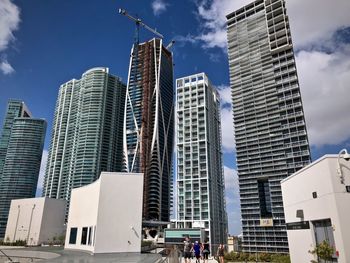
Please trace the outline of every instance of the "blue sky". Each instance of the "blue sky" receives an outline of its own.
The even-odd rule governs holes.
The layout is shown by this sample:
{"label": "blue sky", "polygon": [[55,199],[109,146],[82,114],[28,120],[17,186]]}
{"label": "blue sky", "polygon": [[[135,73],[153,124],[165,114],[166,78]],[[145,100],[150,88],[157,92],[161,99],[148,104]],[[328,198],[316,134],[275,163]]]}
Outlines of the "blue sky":
{"label": "blue sky", "polygon": [[[79,78],[84,71],[94,66],[106,66],[110,68],[110,72],[126,80],[131,46],[133,42],[134,26],[132,22],[118,14],[117,9],[122,6],[133,15],[137,15],[164,35],[166,44],[173,39],[178,40],[173,48],[175,65],[174,74],[175,78],[204,71],[219,89],[222,97],[222,125],[227,204],[229,219],[229,233],[240,234],[240,221],[238,191],[234,150],[233,124],[230,97],[225,25],[225,15],[251,1],[248,0],[182,0],[178,1],[162,0],[149,1],[141,0],[106,1],[78,0],[71,1],[7,0],[0,0],[0,123],[2,123],[8,99],[13,98],[23,99],[35,117],[45,118],[48,122],[43,164],[47,158],[53,114],[59,85],[73,78]],[[287,6],[290,19],[300,81],[313,158],[314,160],[326,153],[336,153],[344,147],[350,148],[350,17],[347,13],[350,9],[350,1],[346,0],[331,1],[327,0],[287,0]],[[146,40],[154,36],[142,29],[140,39]],[[43,168],[40,177],[41,182],[43,174]]]}

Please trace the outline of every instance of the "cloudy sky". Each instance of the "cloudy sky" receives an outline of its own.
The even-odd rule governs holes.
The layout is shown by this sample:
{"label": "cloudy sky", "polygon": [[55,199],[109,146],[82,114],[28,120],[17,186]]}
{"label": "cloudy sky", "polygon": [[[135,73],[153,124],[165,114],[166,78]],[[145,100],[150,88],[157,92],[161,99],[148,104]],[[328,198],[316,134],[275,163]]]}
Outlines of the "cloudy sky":
{"label": "cloudy sky", "polygon": [[[177,42],[173,48],[175,68],[174,73],[176,78],[204,71],[218,88],[222,99],[222,120],[225,182],[230,234],[240,234],[239,200],[235,159],[234,136],[230,96],[226,45],[225,15],[252,1],[246,0],[183,0],[178,1],[162,0],[147,1],[143,0],[100,1],[86,0],[63,1],[57,0],[48,1],[32,0],[0,0],[0,122],[2,123],[8,98],[16,98],[24,100],[35,117],[45,118],[48,122],[48,128],[42,166],[44,168],[49,144],[53,114],[59,85],[73,78],[79,78],[84,71],[94,66],[106,66],[110,68],[110,72],[126,80],[130,51],[134,34],[134,26],[129,20],[117,14],[117,8],[122,7],[137,15],[165,36],[165,42],[169,42],[174,38]],[[337,153],[341,148],[350,147],[350,0],[286,0],[295,49],[299,77],[313,160],[327,153]],[[141,41],[154,37],[147,32],[141,31]],[[41,169],[38,187],[41,188],[44,169]]]}

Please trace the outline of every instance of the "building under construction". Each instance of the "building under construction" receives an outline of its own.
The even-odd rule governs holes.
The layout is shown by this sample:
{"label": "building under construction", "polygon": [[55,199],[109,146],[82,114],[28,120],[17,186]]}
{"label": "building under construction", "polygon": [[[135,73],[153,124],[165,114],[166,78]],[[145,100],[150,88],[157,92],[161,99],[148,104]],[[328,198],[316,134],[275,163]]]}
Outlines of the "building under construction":
{"label": "building under construction", "polygon": [[131,51],[126,98],[124,124],[124,146],[125,168],[126,172],[139,172],[144,173],[143,220],[169,221],[171,200],[171,183],[173,140],[173,67],[172,54],[168,49],[164,47],[162,39],[155,38],[151,40],[140,44],[135,43]]}

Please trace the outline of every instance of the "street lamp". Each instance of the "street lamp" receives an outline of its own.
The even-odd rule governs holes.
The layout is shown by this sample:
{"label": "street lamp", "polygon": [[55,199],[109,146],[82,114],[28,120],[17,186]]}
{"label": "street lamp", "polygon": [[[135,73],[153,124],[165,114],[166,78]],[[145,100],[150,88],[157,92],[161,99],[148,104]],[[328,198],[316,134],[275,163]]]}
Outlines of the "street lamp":
{"label": "street lamp", "polygon": [[339,174],[341,184],[344,184],[344,176],[341,168],[340,159],[341,158],[346,159],[344,160],[349,161],[350,159],[350,155],[347,151],[346,149],[342,149],[339,153],[338,155],[337,162],[338,166],[337,170],[338,176]]}

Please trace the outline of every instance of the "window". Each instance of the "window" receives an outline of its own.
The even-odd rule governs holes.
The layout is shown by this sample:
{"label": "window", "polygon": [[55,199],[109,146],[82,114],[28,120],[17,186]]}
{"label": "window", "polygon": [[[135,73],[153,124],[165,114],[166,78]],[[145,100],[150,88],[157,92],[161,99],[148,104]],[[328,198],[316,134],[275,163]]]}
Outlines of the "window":
{"label": "window", "polygon": [[335,243],[333,234],[333,230],[332,226],[331,221],[330,219],[326,219],[324,220],[314,221],[313,224],[314,225],[316,242],[318,244],[322,243],[323,241],[327,241],[331,246],[335,247]]}
{"label": "window", "polygon": [[81,243],[82,245],[86,245],[87,241],[87,235],[88,229],[87,227],[83,227],[82,230]]}
{"label": "window", "polygon": [[263,180],[258,180],[258,189],[259,193],[260,207],[261,217],[272,217],[271,195],[270,192],[269,183],[267,179]]}
{"label": "window", "polygon": [[[314,227],[316,243],[318,245],[324,241],[328,241],[326,242],[332,247],[336,247],[333,233],[333,229],[332,224],[330,219],[323,219],[325,220],[321,220],[312,222]],[[333,258],[331,262],[337,262],[337,257],[335,253],[334,252]]]}
{"label": "window", "polygon": [[92,227],[89,227],[88,243],[89,246],[91,246],[92,242]]}
{"label": "window", "polygon": [[96,232],[96,226],[94,226],[94,230],[93,233],[94,235],[93,240],[93,244],[95,244]]}
{"label": "window", "polygon": [[71,228],[70,231],[69,244],[76,244],[77,230],[77,228]]}

